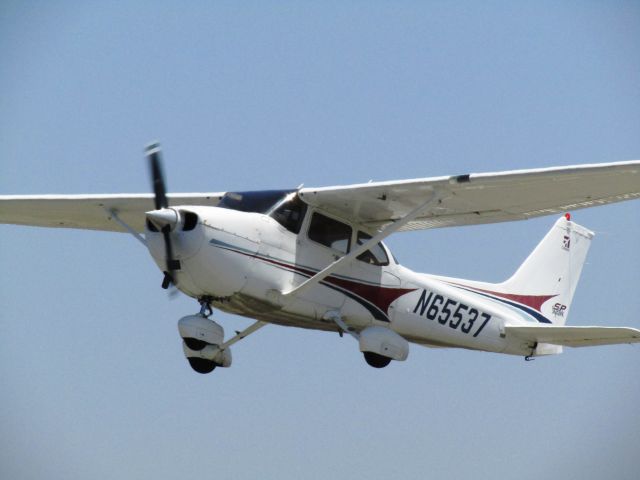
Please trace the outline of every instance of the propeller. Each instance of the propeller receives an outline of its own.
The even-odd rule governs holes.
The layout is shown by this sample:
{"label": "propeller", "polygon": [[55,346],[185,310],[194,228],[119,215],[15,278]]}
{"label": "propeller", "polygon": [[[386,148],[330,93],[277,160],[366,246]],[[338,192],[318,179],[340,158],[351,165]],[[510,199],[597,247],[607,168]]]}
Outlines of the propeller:
{"label": "propeller", "polygon": [[154,143],[145,148],[145,153],[148,158],[154,195],[154,201],[155,211],[147,213],[147,217],[158,227],[163,235],[165,246],[165,258],[167,270],[162,283],[162,288],[167,289],[171,284],[177,285],[175,272],[180,268],[180,262],[174,258],[173,252],[173,248],[170,234],[172,225],[176,225],[178,219],[175,211],[168,209],[168,202],[166,194],[166,186],[162,169],[160,154],[161,149],[159,143]]}

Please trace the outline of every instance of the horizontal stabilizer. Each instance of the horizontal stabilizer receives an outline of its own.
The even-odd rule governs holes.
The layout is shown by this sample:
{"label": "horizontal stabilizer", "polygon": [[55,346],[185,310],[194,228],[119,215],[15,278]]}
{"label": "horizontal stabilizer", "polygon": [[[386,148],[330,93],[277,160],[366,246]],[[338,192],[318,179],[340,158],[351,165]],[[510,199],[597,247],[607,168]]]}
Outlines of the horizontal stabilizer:
{"label": "horizontal stabilizer", "polygon": [[505,329],[506,336],[510,335],[527,341],[574,347],[578,347],[634,343],[640,343],[640,330],[626,327],[568,326],[537,325],[535,326],[506,326]]}

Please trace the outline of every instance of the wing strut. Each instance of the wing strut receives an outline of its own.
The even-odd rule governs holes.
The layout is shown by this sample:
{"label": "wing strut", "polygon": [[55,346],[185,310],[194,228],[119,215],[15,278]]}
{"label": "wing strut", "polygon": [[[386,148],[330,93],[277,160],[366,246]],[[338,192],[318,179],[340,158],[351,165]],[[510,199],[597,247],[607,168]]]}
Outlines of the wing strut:
{"label": "wing strut", "polygon": [[349,262],[369,249],[388,236],[397,231],[417,217],[422,211],[430,205],[438,200],[439,196],[432,190],[429,198],[401,218],[396,220],[363,244],[357,246],[346,255],[333,262],[315,275],[288,292],[283,292],[282,297],[287,298],[299,294],[305,291],[309,288],[317,284],[340,268],[344,264]]}
{"label": "wing strut", "polygon": [[133,236],[141,243],[147,248],[147,243],[145,239],[129,225],[120,218],[117,213],[116,209],[107,209],[103,209],[108,213],[110,217],[120,225],[129,233]]}

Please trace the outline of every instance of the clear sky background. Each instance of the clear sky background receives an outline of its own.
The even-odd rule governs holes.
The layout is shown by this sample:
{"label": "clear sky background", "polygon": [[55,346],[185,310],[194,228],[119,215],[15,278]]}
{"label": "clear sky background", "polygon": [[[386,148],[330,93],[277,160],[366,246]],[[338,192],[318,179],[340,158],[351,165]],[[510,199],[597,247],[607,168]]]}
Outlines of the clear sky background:
{"label": "clear sky background", "polygon": [[[174,192],[239,190],[337,185],[357,182],[640,159],[640,4],[636,2],[46,2],[3,1],[0,5],[0,194],[148,192],[151,188],[142,147],[155,138],[163,143],[168,189]],[[527,362],[518,357],[412,346],[408,361],[376,371],[365,364],[354,340],[324,333],[269,326],[233,347],[234,364],[205,377],[192,372],[182,354],[176,323],[181,316],[197,312],[197,303],[182,296],[171,300],[160,287],[162,275],[135,239],[123,234],[0,226],[0,479],[341,478],[519,478],[637,479],[640,448],[640,348],[630,346],[566,349],[564,355]],[[569,324],[640,326],[640,201],[574,212],[574,220],[598,232],[574,300]],[[398,234],[387,242],[402,263],[415,270],[490,281],[503,280],[516,268],[556,220],[548,217],[524,222]],[[250,323],[247,319],[215,313],[229,333]]]}

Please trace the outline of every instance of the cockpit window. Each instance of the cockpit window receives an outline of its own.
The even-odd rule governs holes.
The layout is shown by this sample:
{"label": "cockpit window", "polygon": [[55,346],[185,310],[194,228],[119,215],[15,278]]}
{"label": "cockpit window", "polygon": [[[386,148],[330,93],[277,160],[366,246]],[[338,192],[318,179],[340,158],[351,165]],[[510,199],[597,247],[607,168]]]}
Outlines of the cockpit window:
{"label": "cockpit window", "polygon": [[[363,262],[379,266],[384,266],[389,264],[389,259],[381,243],[377,243],[374,247],[366,251],[357,257],[357,259]],[[358,231],[357,242],[360,246],[372,238],[371,236],[361,231]]]}
{"label": "cockpit window", "polygon": [[217,206],[219,207],[246,212],[264,213],[268,212],[271,208],[293,191],[289,190],[266,190],[264,191],[234,192],[227,192],[220,201]]}
{"label": "cockpit window", "polygon": [[312,217],[308,233],[310,239],[340,252],[345,253],[349,251],[352,230],[350,226],[341,222],[325,216],[319,213],[315,212]]}
{"label": "cockpit window", "polygon": [[307,205],[295,193],[290,199],[286,200],[270,214],[275,220],[292,233],[298,234],[300,230],[307,209]]}

